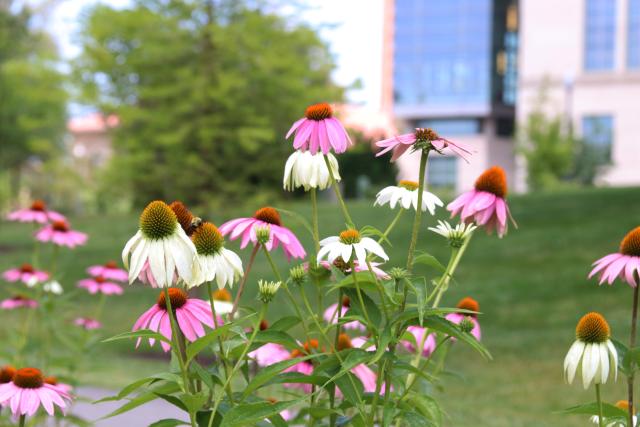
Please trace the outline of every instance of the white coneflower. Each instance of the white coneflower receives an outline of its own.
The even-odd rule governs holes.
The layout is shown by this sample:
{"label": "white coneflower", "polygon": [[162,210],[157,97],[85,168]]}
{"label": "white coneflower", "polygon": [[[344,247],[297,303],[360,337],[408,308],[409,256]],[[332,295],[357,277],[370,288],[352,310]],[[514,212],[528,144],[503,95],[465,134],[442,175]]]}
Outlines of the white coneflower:
{"label": "white coneflower", "polygon": [[448,239],[451,246],[459,248],[463,245],[477,227],[477,226],[472,223],[464,224],[466,223],[460,223],[453,227],[447,221],[438,220],[438,225],[435,227],[429,227],[428,229]]}
{"label": "white coneflower", "polygon": [[122,253],[123,264],[129,269],[129,283],[134,282],[148,261],[149,272],[155,280],[155,284],[159,287],[171,286],[177,271],[177,277],[188,283],[192,282],[192,269],[193,261],[196,255],[196,248],[180,225],[174,212],[167,204],[161,201],[153,201],[145,208],[140,217],[140,227],[138,231],[126,244]]}
{"label": "white coneflower", "polygon": [[258,299],[264,303],[268,303],[271,302],[275,295],[281,285],[280,281],[275,282],[271,281],[258,280],[258,288],[259,292]]}
{"label": "white coneflower", "polygon": [[367,252],[373,253],[388,262],[389,258],[382,247],[373,239],[366,237],[362,237],[358,231],[354,229],[349,229],[341,232],[339,236],[331,236],[320,241],[321,248],[317,256],[317,262],[326,257],[328,261],[332,263],[340,256],[345,263],[350,263],[352,257],[352,253],[355,252],[355,258],[360,266],[367,266]]}
{"label": "white coneflower", "polygon": [[[418,206],[418,197],[419,185],[416,181],[401,180],[397,186],[388,186],[381,190],[377,195],[374,205],[382,205],[389,203],[390,208],[394,209],[399,201],[402,208],[407,209],[411,207],[416,211]],[[423,189],[422,200],[422,211],[429,211],[432,216],[435,212],[436,206],[442,207],[444,204],[437,196]]]}
{"label": "white coneflower", "polygon": [[230,313],[233,311],[232,294],[226,289],[220,289],[212,292],[212,297],[215,311],[217,315],[222,315]]}
{"label": "white coneflower", "polygon": [[[322,153],[311,154],[309,151],[295,151],[288,159],[285,165],[283,184],[285,190],[292,191],[296,188],[303,187],[306,192],[312,188],[325,189],[331,185],[331,180],[328,168]],[[335,157],[330,153],[326,155],[334,177],[337,182],[341,180],[339,173],[338,163]]]}
{"label": "white coneflower", "polygon": [[51,280],[43,284],[43,291],[58,295],[62,294],[64,290],[59,282],[55,280]]}
{"label": "white coneflower", "polygon": [[233,251],[224,248],[224,238],[216,226],[208,222],[204,222],[194,231],[191,237],[197,251],[197,255],[193,264],[193,275],[191,283],[187,283],[189,287],[197,286],[201,284],[215,279],[219,289],[223,288],[227,285],[231,287],[243,274],[242,262],[239,256]]}
{"label": "white coneflower", "polygon": [[592,382],[597,385],[605,383],[612,374],[615,382],[617,378],[617,353],[613,344],[610,340],[610,328],[607,322],[601,314],[592,311],[581,318],[576,328],[576,340],[571,347],[564,360],[564,373],[566,381],[571,384],[580,368],[584,389],[588,388]]}

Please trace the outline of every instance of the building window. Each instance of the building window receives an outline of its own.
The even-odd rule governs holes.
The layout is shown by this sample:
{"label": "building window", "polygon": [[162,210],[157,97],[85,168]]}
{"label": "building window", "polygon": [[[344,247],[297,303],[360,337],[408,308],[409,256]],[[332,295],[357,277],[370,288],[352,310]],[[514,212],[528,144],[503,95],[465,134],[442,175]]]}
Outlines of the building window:
{"label": "building window", "polygon": [[592,155],[595,161],[600,164],[609,163],[611,159],[611,151],[613,143],[613,117],[608,115],[601,116],[588,116],[583,118],[582,125],[582,135],[587,148]]}
{"label": "building window", "polygon": [[475,135],[480,133],[480,121],[476,119],[430,119],[426,120],[417,121],[416,127],[423,128],[431,128],[444,137],[455,135]]}
{"label": "building window", "polygon": [[640,0],[629,0],[629,6],[628,36],[627,45],[627,57],[628,67],[637,69],[640,68]]}
{"label": "building window", "polygon": [[585,70],[609,70],[614,68],[615,36],[616,6],[617,2],[613,0],[586,0],[585,39]]}
{"label": "building window", "polygon": [[455,188],[456,184],[457,170],[457,163],[455,157],[447,156],[432,156],[429,160],[427,170],[427,181],[430,186],[441,188]]}

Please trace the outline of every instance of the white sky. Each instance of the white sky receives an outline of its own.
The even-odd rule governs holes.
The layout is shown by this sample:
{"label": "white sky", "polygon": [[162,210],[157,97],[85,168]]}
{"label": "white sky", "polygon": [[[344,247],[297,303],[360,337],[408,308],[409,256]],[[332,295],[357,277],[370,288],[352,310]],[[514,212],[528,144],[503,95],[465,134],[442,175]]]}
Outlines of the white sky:
{"label": "white sky", "polygon": [[[378,108],[380,99],[383,11],[383,0],[305,0],[310,9],[304,11],[302,19],[319,28],[321,37],[328,43],[337,63],[337,69],[334,74],[335,81],[342,85],[347,86],[359,79],[362,85],[362,89],[348,91],[349,102],[364,104],[372,108]],[[61,54],[70,59],[79,53],[79,47],[74,41],[74,34],[79,30],[78,19],[85,7],[101,2],[117,7],[126,7],[130,0],[63,0],[52,4],[47,20],[44,24],[57,41]],[[47,4],[47,0],[26,0],[32,4]]]}

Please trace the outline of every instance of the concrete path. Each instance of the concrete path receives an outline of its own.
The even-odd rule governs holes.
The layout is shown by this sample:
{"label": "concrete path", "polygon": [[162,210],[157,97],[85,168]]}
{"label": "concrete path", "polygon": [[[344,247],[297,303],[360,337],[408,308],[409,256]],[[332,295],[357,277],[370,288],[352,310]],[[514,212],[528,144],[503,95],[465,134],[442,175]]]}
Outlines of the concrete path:
{"label": "concrete path", "polygon": [[76,390],[76,393],[83,398],[89,400],[89,402],[79,401],[75,402],[72,409],[72,413],[81,417],[88,421],[94,421],[96,427],[145,427],[152,423],[165,418],[188,419],[185,413],[162,399],[157,399],[128,412],[105,420],[96,421],[123,405],[127,401],[113,401],[96,404],[89,403],[105,397],[113,395],[117,393],[111,390],[88,387],[83,387]]}

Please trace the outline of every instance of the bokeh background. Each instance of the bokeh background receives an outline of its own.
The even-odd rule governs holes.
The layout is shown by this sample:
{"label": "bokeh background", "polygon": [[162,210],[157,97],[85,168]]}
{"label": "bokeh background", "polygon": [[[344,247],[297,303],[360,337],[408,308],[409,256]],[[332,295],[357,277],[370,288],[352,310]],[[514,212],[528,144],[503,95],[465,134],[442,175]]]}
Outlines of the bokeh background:
{"label": "bokeh background", "polygon": [[[152,199],[182,200],[199,215],[218,224],[234,216],[247,216],[264,203],[309,214],[304,194],[282,191],[283,166],[292,148],[283,136],[309,103],[331,101],[356,144],[339,158],[344,190],[359,221],[383,229],[393,216],[387,209],[372,209],[372,198],[382,186],[417,176],[417,159],[409,155],[396,165],[374,156],[373,141],[418,127],[432,127],[445,137],[471,145],[476,152],[470,164],[448,155],[431,159],[427,173],[427,186],[446,200],[472,187],[476,176],[491,165],[501,165],[508,173],[512,211],[520,226],[503,239],[483,236],[473,240],[447,304],[469,294],[481,303],[484,340],[496,359],[487,363],[469,349],[456,348],[440,392],[450,426],[579,426],[588,420],[557,415],[558,410],[593,398],[578,387],[563,385],[560,365],[572,341],[576,322],[585,311],[598,310],[610,319],[615,337],[627,341],[631,292],[625,284],[601,287],[585,278],[591,262],[616,248],[623,235],[640,221],[640,106],[640,0],[351,0],[347,1],[189,0],[0,0],[0,210],[3,214],[39,198],[71,218],[74,228],[90,233],[89,245],[62,256],[63,285],[70,293],[88,265],[118,259],[123,243],[136,231],[138,210]],[[85,384],[117,388],[146,372],[154,373],[164,361],[155,350],[134,351],[128,343],[102,345],[83,374]],[[105,336],[128,330],[138,315],[155,300],[155,293],[134,285],[121,297],[111,299],[105,314]],[[0,271],[27,261],[31,250],[30,228],[0,221]],[[335,233],[342,225],[331,194],[321,194],[321,234]],[[408,243],[409,222],[393,230],[391,255],[401,256]],[[424,230],[420,248],[445,259],[446,244]],[[605,386],[605,398],[612,403],[623,398],[623,384]],[[21,322],[19,314],[0,313],[6,329]],[[70,315],[90,314],[90,304],[79,304]],[[268,276],[268,265],[258,264],[254,277]],[[288,225],[306,237],[294,222]]]}

